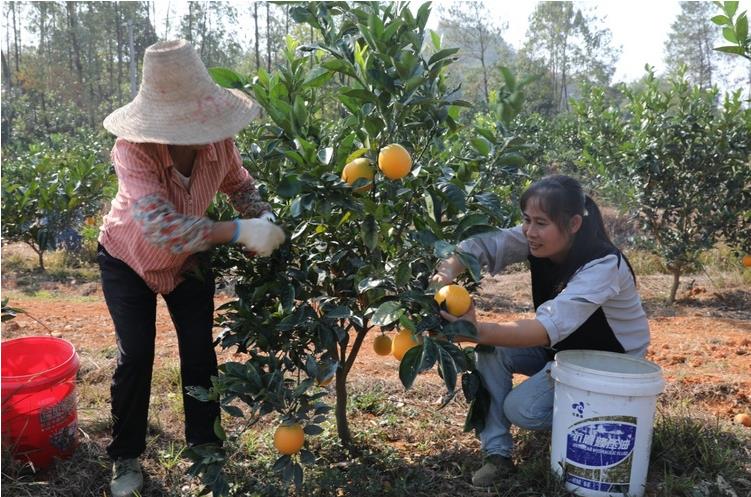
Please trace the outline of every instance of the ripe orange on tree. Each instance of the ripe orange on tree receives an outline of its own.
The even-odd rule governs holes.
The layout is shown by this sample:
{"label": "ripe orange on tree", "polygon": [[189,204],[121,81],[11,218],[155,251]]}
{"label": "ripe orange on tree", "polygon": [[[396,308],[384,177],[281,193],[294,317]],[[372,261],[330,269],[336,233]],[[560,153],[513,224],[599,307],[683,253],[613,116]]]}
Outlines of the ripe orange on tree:
{"label": "ripe orange on tree", "polygon": [[437,303],[443,307],[445,304],[445,309],[451,314],[458,317],[463,315],[470,309],[472,301],[469,292],[461,285],[452,284],[444,286],[435,294],[434,298]]}
{"label": "ripe orange on tree", "polygon": [[357,158],[347,164],[343,169],[341,179],[350,185],[353,185],[358,179],[363,178],[371,181],[370,183],[361,187],[355,189],[356,192],[362,192],[370,190],[373,188],[372,180],[374,177],[374,171],[370,164],[370,160],[366,158]]}
{"label": "ripe orange on tree", "polygon": [[412,163],[412,158],[408,151],[400,144],[394,143],[387,146],[381,149],[378,158],[378,164],[379,168],[388,179],[395,180],[400,179],[406,176],[411,169]]}
{"label": "ripe orange on tree", "polygon": [[280,425],[276,430],[274,434],[274,446],[282,455],[291,455],[300,451],[304,443],[304,432],[302,426],[297,423],[287,425]]}
{"label": "ripe orange on tree", "polygon": [[751,254],[746,254],[748,255],[744,255],[742,259],[742,263],[744,267],[751,267]]}
{"label": "ripe orange on tree", "polygon": [[381,356],[386,356],[390,354],[392,350],[392,341],[390,337],[385,334],[381,334],[374,339],[373,348],[376,353]]}
{"label": "ripe orange on tree", "polygon": [[396,359],[401,361],[407,351],[416,346],[420,343],[410,330],[406,329],[401,329],[393,339],[391,351],[393,355]]}

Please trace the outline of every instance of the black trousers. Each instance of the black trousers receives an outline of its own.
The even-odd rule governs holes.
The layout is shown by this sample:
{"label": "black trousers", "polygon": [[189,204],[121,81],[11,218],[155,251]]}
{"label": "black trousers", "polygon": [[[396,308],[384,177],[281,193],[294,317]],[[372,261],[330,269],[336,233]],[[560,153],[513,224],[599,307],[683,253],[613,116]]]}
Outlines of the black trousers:
{"label": "black trousers", "polygon": [[[100,245],[97,256],[101,272],[103,293],[115,327],[118,349],[118,359],[111,386],[113,438],[106,450],[112,459],[134,458],[143,453],[145,447],[156,332],[156,295],[136,272],[122,261],[113,257]],[[214,420],[219,416],[219,405],[215,402],[202,402],[186,394],[186,386],[210,387],[210,377],[217,374],[217,359],[212,340],[214,281],[209,270],[205,280],[186,279],[170,293],[163,296],[176,329],[179,349],[183,404],[185,415],[185,438],[189,446],[219,441],[213,431]]]}

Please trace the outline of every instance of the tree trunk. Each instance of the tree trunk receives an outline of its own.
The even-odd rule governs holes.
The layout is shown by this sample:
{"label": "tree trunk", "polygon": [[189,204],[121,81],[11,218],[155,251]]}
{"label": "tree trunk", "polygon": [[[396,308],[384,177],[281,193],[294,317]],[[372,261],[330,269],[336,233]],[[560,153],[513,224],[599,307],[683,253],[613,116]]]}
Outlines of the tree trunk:
{"label": "tree trunk", "polygon": [[11,74],[9,66],[5,52],[1,52],[2,66],[2,71],[6,76],[3,80],[3,84],[5,87],[6,91],[10,91],[12,86],[11,81]]}
{"label": "tree trunk", "polygon": [[271,70],[271,47],[272,39],[270,27],[270,2],[266,1],[266,35],[267,41],[266,39],[267,49],[267,70],[270,74]]}
{"label": "tree trunk", "polygon": [[117,49],[117,97],[118,105],[122,104],[123,100],[122,92],[123,80],[123,56],[124,52],[123,47],[123,41],[120,10],[118,2],[114,2],[115,26]]}
{"label": "tree trunk", "polygon": [[340,440],[345,448],[350,449],[353,447],[353,439],[349,428],[347,414],[347,385],[346,387],[347,373],[341,368],[336,372],[335,388],[336,396],[335,415],[337,426],[337,433]]}
{"label": "tree trunk", "polygon": [[254,1],[253,8],[253,15],[255,31],[255,45],[256,67],[256,73],[260,68],[260,62],[259,39],[258,16],[258,3]]}
{"label": "tree trunk", "polygon": [[16,2],[11,2],[12,14],[12,19],[14,39],[15,65],[15,69],[17,73],[19,71],[20,57],[20,50],[19,46],[20,42],[20,33],[18,32],[16,20]]}
{"label": "tree trunk", "polygon": [[188,40],[193,46],[193,3],[189,1],[188,6],[189,4],[188,23]]}
{"label": "tree trunk", "polygon": [[678,288],[679,288],[680,278],[681,272],[680,268],[675,268],[672,270],[673,276],[673,283],[671,289],[668,303],[672,305],[674,303]]}
{"label": "tree trunk", "polygon": [[80,48],[78,38],[76,34],[77,30],[77,18],[75,8],[76,10],[75,2],[69,2],[66,3],[68,18],[69,35],[73,51],[73,59],[79,84],[83,85],[83,70],[80,53]]}

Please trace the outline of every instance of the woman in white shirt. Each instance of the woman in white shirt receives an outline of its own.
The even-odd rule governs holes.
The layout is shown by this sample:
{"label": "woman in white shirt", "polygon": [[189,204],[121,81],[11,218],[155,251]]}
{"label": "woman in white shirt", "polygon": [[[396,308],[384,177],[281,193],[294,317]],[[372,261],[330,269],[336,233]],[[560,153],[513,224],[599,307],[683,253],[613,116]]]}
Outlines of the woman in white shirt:
{"label": "woman in white shirt", "polygon": [[[478,322],[473,308],[459,319],[442,312],[447,320],[463,319],[474,323],[478,337],[466,340],[494,347],[493,352],[477,352],[477,367],[491,396],[491,403],[480,438],[486,456],[484,464],[471,478],[475,486],[491,486],[496,479],[513,470],[510,425],[539,430],[549,429],[552,423],[553,397],[553,381],[549,373],[549,365],[556,351],[571,349],[602,350],[643,356],[650,341],[648,323],[636,288],[635,276],[627,259],[607,236],[599,209],[574,178],[562,175],[552,175],[535,182],[521,197],[520,204],[523,215],[523,225],[479,235],[459,243],[459,250],[473,254],[492,275],[510,264],[529,261],[536,318],[504,322]],[[440,264],[432,280],[439,285],[449,284],[465,269],[457,257],[453,256]],[[512,390],[512,377],[516,372],[530,377]]]}

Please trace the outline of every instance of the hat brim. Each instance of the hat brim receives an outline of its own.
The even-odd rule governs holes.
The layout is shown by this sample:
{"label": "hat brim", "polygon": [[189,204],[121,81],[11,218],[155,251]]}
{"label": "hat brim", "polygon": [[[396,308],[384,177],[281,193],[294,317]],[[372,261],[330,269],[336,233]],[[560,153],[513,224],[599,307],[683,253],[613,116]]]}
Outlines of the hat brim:
{"label": "hat brim", "polygon": [[149,101],[140,94],[130,103],[117,109],[105,118],[103,124],[106,129],[117,136],[138,143],[157,143],[175,145],[197,145],[213,143],[235,136],[261,113],[259,105],[243,92],[236,89],[217,88],[216,93],[205,96],[194,102],[177,107],[172,104],[161,106],[159,101]]}

